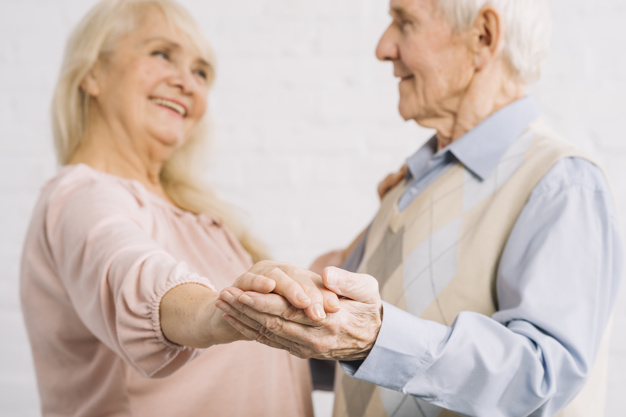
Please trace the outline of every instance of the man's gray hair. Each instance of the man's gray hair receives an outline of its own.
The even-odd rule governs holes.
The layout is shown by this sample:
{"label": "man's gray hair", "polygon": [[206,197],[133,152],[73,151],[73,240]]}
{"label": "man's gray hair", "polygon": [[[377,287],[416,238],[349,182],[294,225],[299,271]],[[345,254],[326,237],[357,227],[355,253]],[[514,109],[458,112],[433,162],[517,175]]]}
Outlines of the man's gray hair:
{"label": "man's gray hair", "polygon": [[455,30],[461,30],[469,28],[475,21],[482,7],[490,5],[500,12],[505,29],[503,41],[503,53],[515,74],[526,83],[530,83],[539,79],[542,65],[547,55],[549,41],[551,30],[551,19],[549,7],[549,0],[436,0],[440,10]]}

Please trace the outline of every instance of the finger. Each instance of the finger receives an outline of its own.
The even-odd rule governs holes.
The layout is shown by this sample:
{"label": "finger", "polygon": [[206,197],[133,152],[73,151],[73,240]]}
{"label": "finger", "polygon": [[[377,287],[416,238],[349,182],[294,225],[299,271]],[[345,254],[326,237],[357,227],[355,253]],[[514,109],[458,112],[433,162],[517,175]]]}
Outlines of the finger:
{"label": "finger", "polygon": [[249,317],[231,305],[221,300],[216,302],[216,306],[219,305],[220,310],[229,315],[235,318],[248,327],[251,331],[255,331],[260,333],[263,328],[263,325]]}
{"label": "finger", "polygon": [[278,267],[272,267],[264,272],[264,276],[265,276],[271,279],[275,282],[275,287],[273,291],[274,292],[285,297],[291,304],[298,308],[302,309],[311,306],[311,299],[307,294],[296,278],[297,277],[288,275]]}
{"label": "finger", "polygon": [[[317,341],[318,335],[314,330],[323,328],[323,324],[315,322],[313,326],[286,320],[279,316],[260,312],[250,307],[243,305],[241,302],[237,301],[232,304],[228,302],[226,307],[220,303],[220,309],[229,315],[234,317],[254,330],[259,331],[266,336],[270,333],[295,343],[307,345],[313,344]],[[272,295],[263,295],[264,298]]]}
{"label": "finger", "polygon": [[[249,337],[255,332],[258,336],[254,340],[258,341],[258,337],[262,336],[272,341],[277,342],[283,345],[288,345],[292,347],[301,340],[297,337],[283,337],[296,329],[290,328],[285,334],[282,330],[291,325],[297,324],[284,320],[283,318],[259,312],[251,309],[247,309],[245,314],[242,310],[220,300],[216,304],[220,304],[220,308],[227,315],[237,320],[243,325],[247,327],[246,333],[242,333],[245,337]],[[299,323],[297,326],[301,326]]]}
{"label": "finger", "polygon": [[246,338],[250,340],[256,340],[262,334],[257,330],[251,328],[242,322],[238,320],[232,316],[226,313],[221,316],[226,322],[242,334]]}
{"label": "finger", "polygon": [[[283,349],[296,356],[303,358],[317,357],[327,359],[332,357],[332,350],[328,348],[336,337],[332,330],[325,329],[321,323],[315,323],[317,327],[313,327],[290,321],[285,320],[281,317],[265,314],[252,309],[240,310],[229,305],[220,307],[231,318],[239,322],[239,326],[233,322],[229,322],[247,338],[256,338],[255,340],[266,345]],[[261,298],[266,298],[273,295],[257,295]]]}
{"label": "finger", "polygon": [[405,163],[397,172],[387,175],[379,184],[377,188],[378,194],[380,199],[382,200],[389,190],[395,186],[399,183],[406,177],[408,171],[408,167]]}
{"label": "finger", "polygon": [[245,292],[240,289],[235,287],[229,287],[224,289],[219,293],[218,300],[222,300],[227,302],[231,302],[231,300],[235,300],[239,298]]}
{"label": "finger", "polygon": [[402,179],[406,177],[408,172],[408,165],[406,164],[404,164],[400,169],[398,173],[399,177],[399,179]]}
{"label": "finger", "polygon": [[390,184],[392,180],[393,176],[393,174],[389,174],[380,182],[377,188],[377,191],[380,199],[382,200],[383,198],[386,194],[390,187],[389,183]]}
{"label": "finger", "polygon": [[255,291],[263,293],[268,293],[274,290],[276,284],[274,280],[263,275],[253,272],[249,271],[238,277],[233,286],[239,288],[244,291]]}
{"label": "finger", "polygon": [[284,348],[288,348],[292,350],[299,348],[298,350],[302,350],[298,343],[294,341],[290,340],[272,332],[266,328],[261,325],[258,329],[250,326],[246,323],[248,323],[245,318],[246,317],[234,316],[225,312],[225,315],[229,316],[240,323],[251,331],[257,334],[256,341],[260,341],[264,339],[268,342],[273,343],[272,347],[281,346]]}
{"label": "finger", "polygon": [[376,304],[380,304],[380,297],[378,289],[378,282],[371,275],[354,273],[335,267],[327,267],[322,274],[322,278],[325,285],[328,289],[340,295],[362,303]]}
{"label": "finger", "polygon": [[[275,293],[282,295],[286,298],[296,307],[304,309],[307,316],[316,321],[322,321],[326,316],[324,305],[324,298],[321,292],[323,285],[318,275],[306,270],[290,266],[285,266],[286,271],[281,268],[274,268],[264,274],[276,281]],[[294,298],[299,301],[308,300],[307,304],[294,302]]]}
{"label": "finger", "polygon": [[327,313],[335,313],[339,311],[341,307],[337,294],[324,288],[321,291],[324,301],[324,308]]}
{"label": "finger", "polygon": [[[268,337],[257,331],[251,329],[234,317],[224,313],[222,317],[234,328],[242,334],[242,335],[250,340],[254,340],[259,343],[266,345],[273,348],[285,350],[294,355],[302,358],[306,358],[299,351],[293,348],[293,342],[275,336],[273,337]],[[276,338],[276,340],[272,339]]]}
{"label": "finger", "polygon": [[[243,292],[239,289],[230,287],[221,291],[216,306],[221,310],[239,318],[239,313],[246,316],[260,324],[256,325],[251,322],[245,321],[249,326],[257,329],[272,316],[277,316],[287,321],[291,321],[305,325],[314,327],[322,325],[321,323],[313,320],[306,316],[303,310],[295,308],[286,300],[283,297],[276,294],[262,294],[254,292]],[[226,305],[219,303],[219,301],[225,302]]]}
{"label": "finger", "polygon": [[321,325],[321,323],[308,317],[302,309],[298,309],[293,306],[284,298],[276,294],[263,294],[252,292],[247,292],[238,297],[237,301],[244,305],[244,306],[233,304],[233,307],[244,313],[247,312],[246,306],[258,312],[277,316],[286,320],[306,325],[316,327]]}
{"label": "finger", "polygon": [[[256,340],[256,338],[255,337],[251,337],[252,333],[257,332],[255,333],[261,334],[260,331],[261,327],[260,326],[258,331],[242,323],[241,326],[243,326],[242,329],[234,329],[236,330],[245,338],[243,339],[252,340]],[[223,301],[218,300],[215,304],[219,303],[228,304]],[[221,315],[223,317],[225,313]],[[241,330],[245,330],[245,332],[241,331]]]}

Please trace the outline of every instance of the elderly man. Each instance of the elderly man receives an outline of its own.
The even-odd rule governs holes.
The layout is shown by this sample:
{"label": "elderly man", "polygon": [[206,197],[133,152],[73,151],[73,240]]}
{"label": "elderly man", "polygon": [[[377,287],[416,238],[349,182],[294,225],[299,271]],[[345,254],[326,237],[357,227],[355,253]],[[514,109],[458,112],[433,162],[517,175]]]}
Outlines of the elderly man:
{"label": "elderly man", "polygon": [[579,150],[559,139],[542,123],[535,103],[526,94],[525,85],[538,77],[545,52],[550,23],[546,0],[390,0],[391,23],[381,38],[375,53],[380,60],[392,62],[400,93],[399,111],[403,118],[436,130],[436,135],[407,160],[407,178],[386,193],[377,216],[342,265],[359,274],[327,267],[322,274],[324,286],[341,295],[341,310],[313,323],[278,295],[247,292],[232,287],[221,294],[228,322],[249,337],[300,356],[342,360],[336,379],[334,416],[553,416],[603,416],[607,329],[621,274],[622,254],[614,206],[603,172]]}

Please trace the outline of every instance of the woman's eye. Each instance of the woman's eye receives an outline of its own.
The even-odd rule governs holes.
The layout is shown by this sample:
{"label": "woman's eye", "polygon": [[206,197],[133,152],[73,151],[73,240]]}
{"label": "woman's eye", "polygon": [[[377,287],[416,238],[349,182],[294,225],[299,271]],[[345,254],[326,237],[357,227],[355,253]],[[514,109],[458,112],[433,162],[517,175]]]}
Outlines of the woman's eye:
{"label": "woman's eye", "polygon": [[202,70],[196,70],[193,72],[204,80],[206,80],[208,79],[208,75],[206,71]]}
{"label": "woman's eye", "polygon": [[160,50],[156,50],[151,53],[152,56],[156,56],[169,61],[170,60],[170,56],[168,52]]}

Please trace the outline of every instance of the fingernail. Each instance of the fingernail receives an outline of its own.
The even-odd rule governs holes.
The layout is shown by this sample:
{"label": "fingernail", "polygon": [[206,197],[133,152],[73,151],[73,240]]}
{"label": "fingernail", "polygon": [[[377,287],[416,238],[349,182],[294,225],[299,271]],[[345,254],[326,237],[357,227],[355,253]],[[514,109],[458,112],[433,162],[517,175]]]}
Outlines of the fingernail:
{"label": "fingernail", "polygon": [[239,297],[239,301],[242,302],[242,303],[250,306],[254,304],[254,300],[251,297],[244,293]]}
{"label": "fingernail", "polygon": [[328,285],[335,286],[337,283],[337,278],[333,269],[329,269],[326,275],[326,281]]}
{"label": "fingernail", "polygon": [[313,311],[316,316],[321,319],[324,319],[326,316],[325,312],[321,304],[315,304],[313,307]]}
{"label": "fingernail", "polygon": [[296,298],[301,301],[306,302],[306,301],[310,301],[310,299],[306,294],[302,292],[298,292],[297,294],[296,292]]}
{"label": "fingernail", "polygon": [[235,301],[235,300],[233,296],[230,292],[226,291],[225,291],[221,293],[221,298],[225,301],[229,303],[231,303]]}

